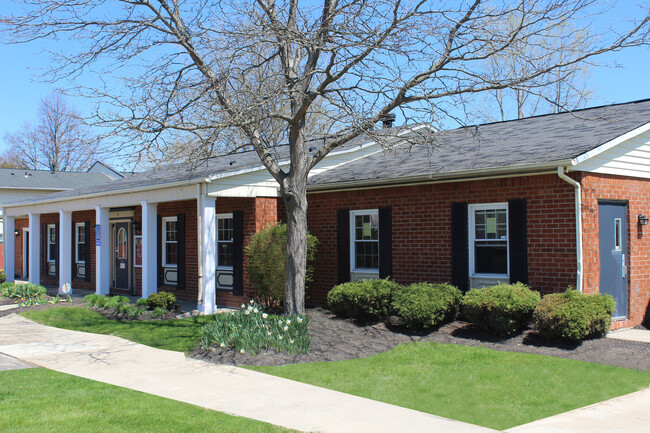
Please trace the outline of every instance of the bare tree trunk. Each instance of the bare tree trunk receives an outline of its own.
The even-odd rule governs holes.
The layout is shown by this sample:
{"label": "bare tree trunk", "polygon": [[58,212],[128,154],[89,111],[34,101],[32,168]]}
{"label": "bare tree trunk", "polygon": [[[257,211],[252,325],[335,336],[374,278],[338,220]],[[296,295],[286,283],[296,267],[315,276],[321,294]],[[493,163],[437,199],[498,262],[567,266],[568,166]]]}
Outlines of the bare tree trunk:
{"label": "bare tree trunk", "polygon": [[283,196],[287,214],[287,241],[286,246],[287,252],[284,309],[285,314],[305,314],[305,284],[307,253],[307,205],[306,182],[296,181],[296,175],[288,178],[291,190],[288,194],[283,193]]}

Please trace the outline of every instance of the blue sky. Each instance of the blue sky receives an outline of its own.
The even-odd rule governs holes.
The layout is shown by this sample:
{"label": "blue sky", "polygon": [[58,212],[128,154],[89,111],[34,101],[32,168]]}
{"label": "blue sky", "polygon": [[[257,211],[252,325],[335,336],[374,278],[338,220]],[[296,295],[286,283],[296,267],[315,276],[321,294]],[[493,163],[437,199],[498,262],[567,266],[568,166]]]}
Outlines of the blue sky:
{"label": "blue sky", "polygon": [[[7,45],[0,42],[0,57],[2,64],[0,71],[0,153],[8,149],[4,139],[5,133],[18,130],[24,123],[35,119],[40,99],[58,86],[46,83],[39,78],[43,68],[47,67],[48,57],[42,53],[43,42],[37,42],[25,45]],[[642,47],[609,54],[599,60],[604,63],[618,63],[620,67],[612,68],[599,67],[591,70],[590,83],[594,93],[590,106],[629,101],[650,98],[650,47]],[[618,28],[620,20],[639,11],[637,3],[631,0],[623,0],[604,17],[598,18],[594,25],[602,25],[608,21]],[[71,104],[84,114],[88,114],[92,105],[82,99],[71,99]],[[3,8],[7,5],[3,2]]]}

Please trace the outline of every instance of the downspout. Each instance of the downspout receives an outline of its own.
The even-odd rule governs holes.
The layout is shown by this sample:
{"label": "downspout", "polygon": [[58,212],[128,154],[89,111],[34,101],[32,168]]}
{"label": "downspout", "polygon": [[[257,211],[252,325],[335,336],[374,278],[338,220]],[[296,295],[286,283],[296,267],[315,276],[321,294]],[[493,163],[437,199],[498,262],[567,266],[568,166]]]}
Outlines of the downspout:
{"label": "downspout", "polygon": [[202,228],[203,191],[204,183],[199,183],[197,186],[197,246],[198,268],[198,295],[197,306],[201,306],[203,301],[203,271]]}
{"label": "downspout", "polygon": [[581,199],[581,184],[565,174],[565,167],[559,166],[557,169],[557,173],[560,178],[575,187],[575,208],[576,230],[576,244],[577,266],[577,285],[576,289],[581,293],[583,290],[583,260],[582,237]]}

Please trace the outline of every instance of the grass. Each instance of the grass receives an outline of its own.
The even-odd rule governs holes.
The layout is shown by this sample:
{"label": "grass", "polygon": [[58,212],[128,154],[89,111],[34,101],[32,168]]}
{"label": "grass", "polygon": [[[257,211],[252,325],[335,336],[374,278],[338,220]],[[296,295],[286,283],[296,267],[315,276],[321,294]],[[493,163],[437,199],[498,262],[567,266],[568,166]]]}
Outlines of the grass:
{"label": "grass", "polygon": [[69,432],[206,432],[210,431],[229,432],[288,432],[284,428],[245,418],[237,417],[172,400],[41,368],[0,372],[0,430],[14,433]]}
{"label": "grass", "polygon": [[184,319],[161,321],[122,321],[109,319],[96,312],[80,307],[63,307],[23,312],[23,316],[29,319],[49,326],[85,332],[117,336],[146,345],[161,349],[184,352],[192,352],[198,345],[200,327],[209,321],[214,320],[212,316],[201,316]]}
{"label": "grass", "polygon": [[642,389],[650,386],[650,373],[591,363],[530,354],[497,351],[484,348],[431,343],[411,343],[401,345],[390,351],[362,359],[277,366],[249,367],[254,370],[458,420],[500,430],[519,425]]}

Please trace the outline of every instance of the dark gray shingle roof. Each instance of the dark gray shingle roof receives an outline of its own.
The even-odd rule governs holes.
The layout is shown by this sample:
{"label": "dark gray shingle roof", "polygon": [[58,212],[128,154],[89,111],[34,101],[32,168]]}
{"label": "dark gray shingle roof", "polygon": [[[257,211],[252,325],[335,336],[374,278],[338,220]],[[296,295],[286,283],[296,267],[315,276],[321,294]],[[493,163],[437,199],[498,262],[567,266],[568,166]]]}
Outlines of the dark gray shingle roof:
{"label": "dark gray shingle roof", "polygon": [[404,143],[385,151],[368,156],[314,176],[310,178],[310,185],[326,185],[344,182],[379,182],[402,179],[424,177],[436,178],[474,170],[487,170],[566,161],[576,157],[632,130],[650,122],[650,99],[622,104],[613,105],[540,116],[438,132],[416,142]]}
{"label": "dark gray shingle roof", "polygon": [[41,189],[64,190],[73,189],[82,185],[95,185],[104,184],[110,182],[110,178],[102,173],[72,172],[57,172],[53,173],[47,170],[7,169],[0,169],[0,189],[5,188],[28,189]]}

